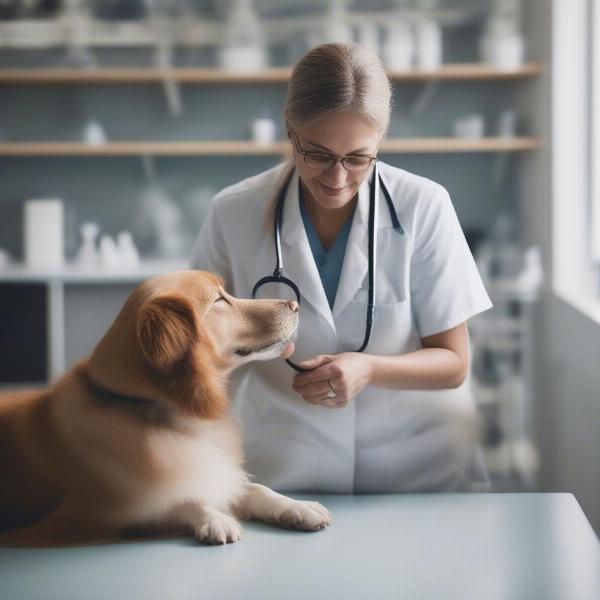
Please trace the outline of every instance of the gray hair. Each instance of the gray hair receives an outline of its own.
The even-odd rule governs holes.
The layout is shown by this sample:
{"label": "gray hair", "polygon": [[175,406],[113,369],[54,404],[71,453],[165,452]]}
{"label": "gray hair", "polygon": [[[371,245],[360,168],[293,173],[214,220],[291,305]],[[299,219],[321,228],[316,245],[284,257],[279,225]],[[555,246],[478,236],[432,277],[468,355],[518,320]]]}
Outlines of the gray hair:
{"label": "gray hair", "polygon": [[391,85],[381,61],[378,56],[362,46],[355,44],[328,43],[319,46],[309,51],[297,64],[293,70],[288,88],[285,106],[285,119],[287,127],[300,128],[309,124],[326,113],[333,113],[348,110],[355,112],[376,126],[383,136],[388,129],[391,109]]}

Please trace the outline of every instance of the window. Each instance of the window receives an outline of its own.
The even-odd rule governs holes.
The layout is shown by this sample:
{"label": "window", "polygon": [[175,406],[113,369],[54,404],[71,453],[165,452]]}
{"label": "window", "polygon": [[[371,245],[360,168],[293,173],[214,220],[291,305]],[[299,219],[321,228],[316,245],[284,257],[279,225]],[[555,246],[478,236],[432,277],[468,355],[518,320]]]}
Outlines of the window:
{"label": "window", "polygon": [[591,182],[590,206],[591,217],[590,221],[591,225],[590,238],[591,254],[597,276],[596,283],[596,290],[600,298],[600,0],[591,0],[591,16],[590,20],[591,26],[590,36],[591,52],[591,100],[590,104],[591,110],[591,158],[590,162]]}
{"label": "window", "polygon": [[599,74],[600,60],[600,0],[553,0],[552,46],[551,119],[552,141],[552,288],[556,295],[600,323],[600,78]]}

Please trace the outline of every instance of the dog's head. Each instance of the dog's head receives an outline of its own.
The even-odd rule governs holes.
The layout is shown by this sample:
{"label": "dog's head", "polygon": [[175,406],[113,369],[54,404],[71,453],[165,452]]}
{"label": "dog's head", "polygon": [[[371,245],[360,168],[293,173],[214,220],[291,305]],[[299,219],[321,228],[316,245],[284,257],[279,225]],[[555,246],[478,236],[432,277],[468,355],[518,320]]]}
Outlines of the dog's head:
{"label": "dog's head", "polygon": [[132,293],[114,323],[96,348],[86,367],[89,374],[101,385],[123,394],[151,397],[176,403],[182,409],[205,418],[215,418],[221,414],[226,406],[224,386],[227,375],[238,366],[253,360],[266,360],[292,354],[298,321],[298,306],[296,302],[284,300],[242,300],[229,295],[223,288],[222,281],[213,274],[200,271],[182,271],[153,278],[143,283]]}

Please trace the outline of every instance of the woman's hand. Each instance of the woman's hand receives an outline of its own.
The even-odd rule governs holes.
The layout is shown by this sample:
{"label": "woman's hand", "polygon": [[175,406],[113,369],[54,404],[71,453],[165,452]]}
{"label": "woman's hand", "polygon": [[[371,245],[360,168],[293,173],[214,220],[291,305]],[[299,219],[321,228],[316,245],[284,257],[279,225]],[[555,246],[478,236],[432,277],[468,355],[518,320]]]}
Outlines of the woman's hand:
{"label": "woman's hand", "polygon": [[292,388],[302,396],[304,400],[312,404],[324,406],[331,408],[343,408],[370,382],[371,372],[370,355],[352,352],[335,355],[320,355],[299,363],[300,367],[311,370],[295,375]]}

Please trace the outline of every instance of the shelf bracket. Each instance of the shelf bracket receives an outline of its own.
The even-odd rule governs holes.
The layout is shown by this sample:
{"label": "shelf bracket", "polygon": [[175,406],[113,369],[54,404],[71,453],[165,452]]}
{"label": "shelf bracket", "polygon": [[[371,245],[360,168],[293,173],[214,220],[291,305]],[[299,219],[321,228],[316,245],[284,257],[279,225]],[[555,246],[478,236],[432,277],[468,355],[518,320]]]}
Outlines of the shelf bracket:
{"label": "shelf bracket", "polygon": [[169,115],[172,117],[179,117],[183,112],[183,108],[180,90],[180,85],[175,81],[171,79],[163,79],[162,84],[163,90],[165,94]]}
{"label": "shelf bracket", "polygon": [[437,92],[439,87],[439,80],[435,79],[427,82],[423,87],[413,104],[410,110],[411,114],[421,114],[427,107]]}

